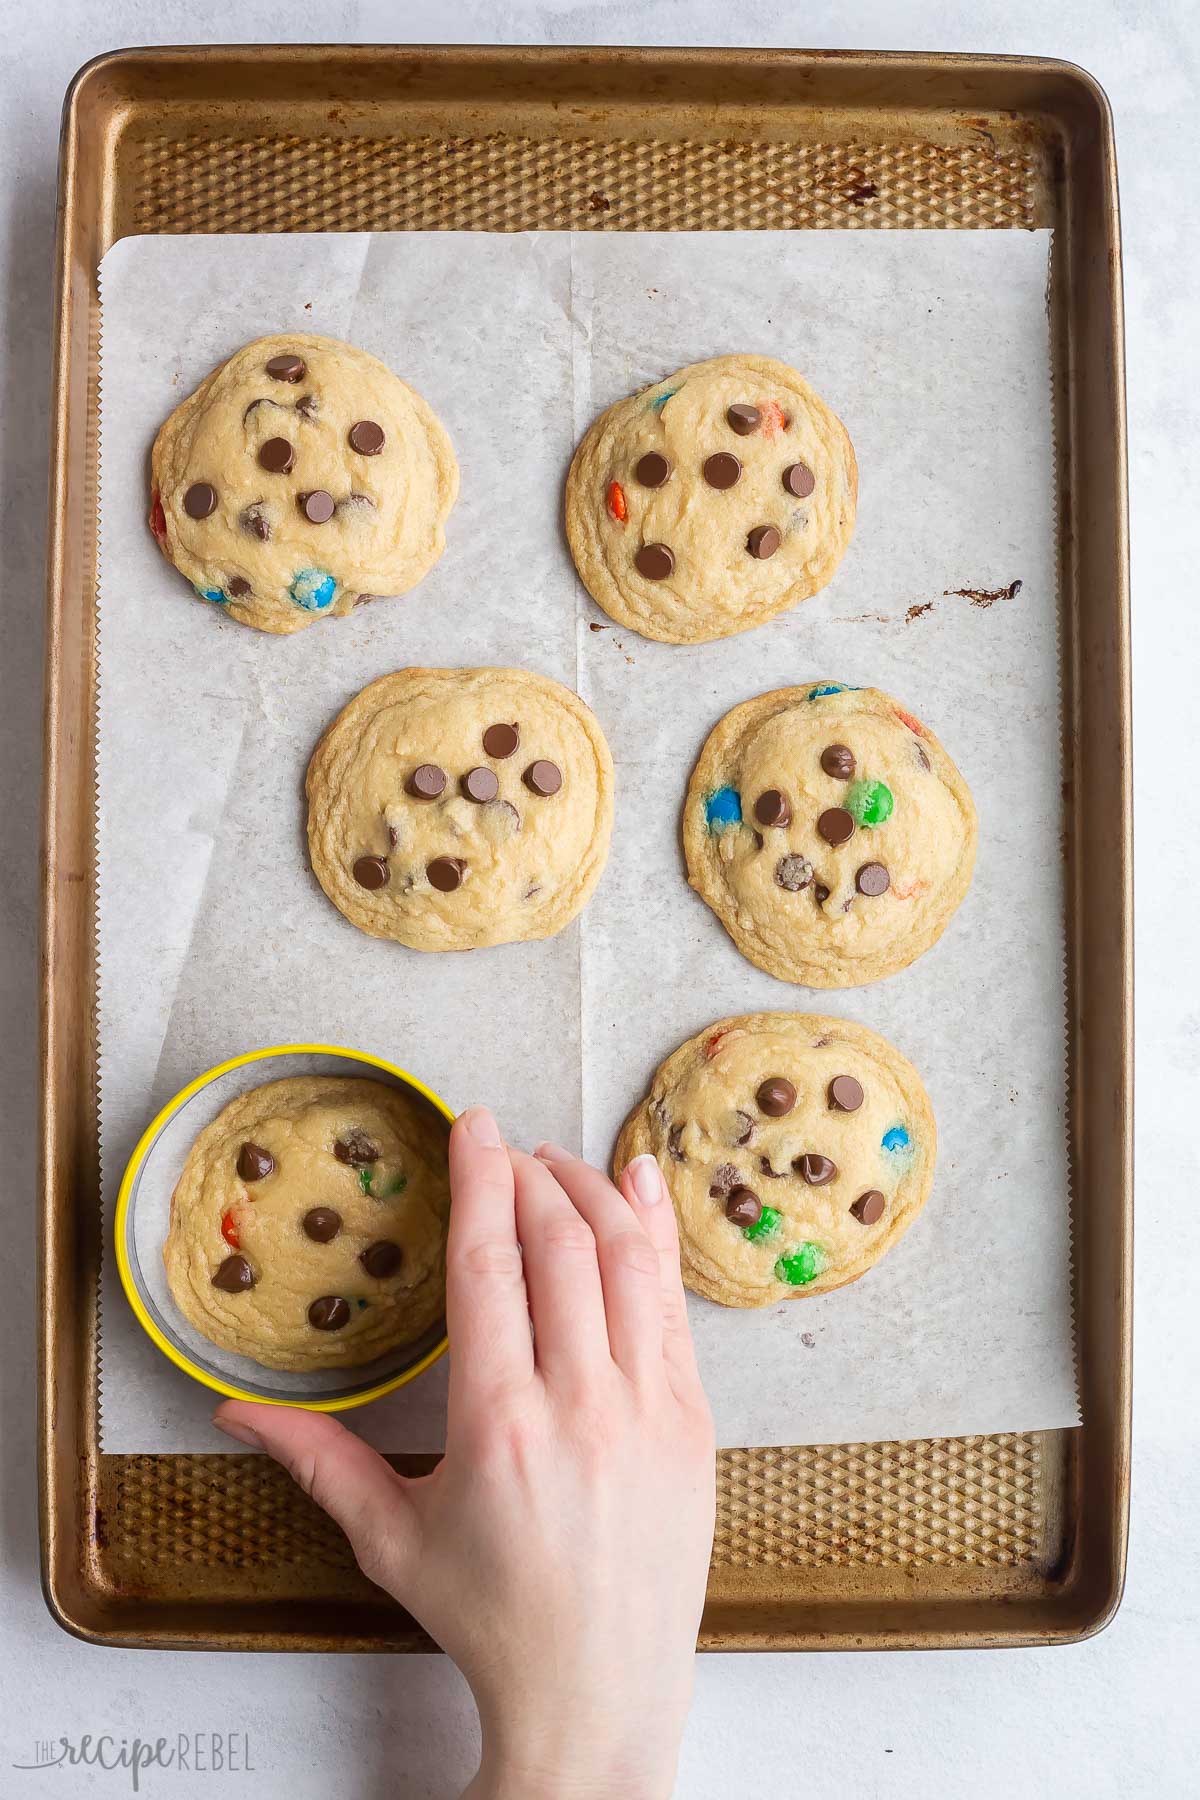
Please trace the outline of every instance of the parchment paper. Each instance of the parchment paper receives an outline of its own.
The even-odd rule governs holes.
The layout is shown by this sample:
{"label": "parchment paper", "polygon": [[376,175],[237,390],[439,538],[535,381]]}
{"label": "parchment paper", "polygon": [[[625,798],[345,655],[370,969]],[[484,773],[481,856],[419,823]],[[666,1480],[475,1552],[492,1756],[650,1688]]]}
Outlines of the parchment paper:
{"label": "parchment paper", "polygon": [[[1058,693],[1046,233],[820,233],[149,237],[118,243],[102,265],[99,917],[102,1165],[106,1216],[141,1126],[192,1075],[239,1050],[287,1039],[346,1043],[412,1067],[456,1105],[487,1098],[514,1142],[554,1137],[604,1164],[620,1121],[668,1050],[718,1016],[763,1007],[844,1013],[889,1036],[923,1071],[939,1121],[939,1176],[923,1218],[879,1267],[850,1289],[749,1314],[692,1301],[700,1357],[723,1445],[822,1442],[1043,1428],[1077,1423],[1069,1302]],[[455,956],[421,956],[358,934],[322,896],[304,858],[303,773],[316,736],[359,686],[396,666],[521,663],[573,684],[596,709],[618,764],[616,824],[608,871],[583,918],[554,940]],[[678,838],[679,805],[695,755],[716,718],[748,695],[812,676],[884,687],[929,721],[962,767],[980,807],[981,845],[973,890],[939,946],[898,977],[840,994],[797,989],[754,970],[686,884]],[[425,395],[453,435],[463,474],[444,559],[413,593],[281,640],[249,631],[194,600],[145,530],[147,455],[159,422],[214,364],[252,336],[291,327],[341,336],[381,356]],[[576,438],[602,405],[692,359],[757,348],[798,365],[849,426],[862,478],[857,535],[832,587],[783,618],[741,637],[693,649],[652,644],[609,624],[577,584],[560,526],[562,483]],[[139,1332],[108,1260],[102,1323],[102,1442],[106,1452],[214,1450],[209,1396],[174,1371]],[[426,1449],[442,1443],[445,1364],[398,1395],[346,1417],[381,1448]]]}

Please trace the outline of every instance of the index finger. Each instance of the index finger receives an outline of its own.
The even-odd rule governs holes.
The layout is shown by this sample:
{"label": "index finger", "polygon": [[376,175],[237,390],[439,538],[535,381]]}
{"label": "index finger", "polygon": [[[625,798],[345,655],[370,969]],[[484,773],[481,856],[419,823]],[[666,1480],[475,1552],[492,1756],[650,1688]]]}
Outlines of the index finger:
{"label": "index finger", "polygon": [[451,1201],[447,1253],[446,1310],[451,1353],[450,1409],[487,1401],[499,1392],[520,1387],[533,1378],[534,1362],[522,1260],[516,1229],[513,1170],[496,1121],[486,1107],[472,1107],[455,1120],[449,1142]]}
{"label": "index finger", "polygon": [[619,1177],[619,1186],[659,1254],[661,1286],[663,1355],[672,1385],[679,1399],[702,1391],[689,1322],[682,1274],[676,1215],[667,1184],[654,1156],[646,1152],[627,1165]]}

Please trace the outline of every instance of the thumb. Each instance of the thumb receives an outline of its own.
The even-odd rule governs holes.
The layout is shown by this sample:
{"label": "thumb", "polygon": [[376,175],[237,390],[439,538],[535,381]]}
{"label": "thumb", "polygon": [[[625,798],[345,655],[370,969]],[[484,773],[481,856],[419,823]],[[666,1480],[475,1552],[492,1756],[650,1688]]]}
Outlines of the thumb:
{"label": "thumb", "polygon": [[362,1573],[399,1599],[416,1552],[417,1520],[405,1481],[381,1455],[329,1415],[295,1408],[227,1400],[218,1407],[212,1423],[237,1441],[273,1457],[346,1534]]}

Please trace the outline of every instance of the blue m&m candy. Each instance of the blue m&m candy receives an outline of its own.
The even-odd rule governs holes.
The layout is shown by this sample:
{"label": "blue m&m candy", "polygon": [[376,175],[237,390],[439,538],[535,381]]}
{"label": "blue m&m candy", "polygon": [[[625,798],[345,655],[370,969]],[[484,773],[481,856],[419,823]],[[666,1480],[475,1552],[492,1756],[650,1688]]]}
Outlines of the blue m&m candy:
{"label": "blue m&m candy", "polygon": [[705,798],[705,813],[706,823],[710,832],[718,833],[742,822],[742,811],[740,796],[735,788],[725,785],[710,794]]}
{"label": "blue m&m candy", "polygon": [[229,597],[224,591],[218,588],[204,589],[197,584],[193,584],[198,595],[202,598],[210,602],[223,605],[228,603]]}
{"label": "blue m&m candy", "polygon": [[310,568],[297,573],[289,588],[290,596],[297,605],[307,611],[323,611],[333,602],[338,583],[333,576],[324,571]]}
{"label": "blue m&m candy", "polygon": [[911,1147],[911,1138],[907,1130],[902,1126],[894,1126],[885,1133],[882,1139],[882,1148],[889,1153],[895,1153],[907,1150]]}

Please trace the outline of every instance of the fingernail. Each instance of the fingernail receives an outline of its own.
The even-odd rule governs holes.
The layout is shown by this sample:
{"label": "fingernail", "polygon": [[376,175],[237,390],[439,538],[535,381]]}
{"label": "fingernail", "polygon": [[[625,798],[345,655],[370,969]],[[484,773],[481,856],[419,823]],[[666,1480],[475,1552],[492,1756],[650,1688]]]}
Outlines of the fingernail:
{"label": "fingernail", "polygon": [[553,1142],[544,1142],[537,1147],[534,1154],[538,1159],[550,1162],[570,1160],[570,1152]]}
{"label": "fingernail", "polygon": [[260,1452],[263,1448],[262,1440],[254,1429],[238,1421],[227,1420],[215,1415],[211,1422],[222,1432],[249,1447]]}
{"label": "fingernail", "polygon": [[647,1206],[657,1204],[661,1198],[662,1184],[657,1161],[653,1155],[645,1153],[636,1157],[627,1165],[636,1197],[640,1204]]}
{"label": "fingernail", "polygon": [[496,1120],[490,1111],[484,1106],[476,1106],[469,1109],[462,1115],[466,1130],[477,1143],[492,1148],[502,1148],[502,1139]]}

